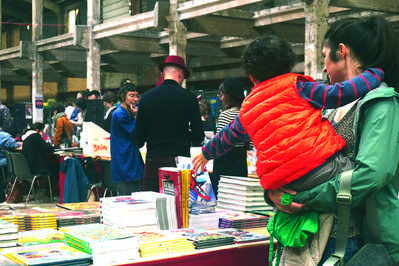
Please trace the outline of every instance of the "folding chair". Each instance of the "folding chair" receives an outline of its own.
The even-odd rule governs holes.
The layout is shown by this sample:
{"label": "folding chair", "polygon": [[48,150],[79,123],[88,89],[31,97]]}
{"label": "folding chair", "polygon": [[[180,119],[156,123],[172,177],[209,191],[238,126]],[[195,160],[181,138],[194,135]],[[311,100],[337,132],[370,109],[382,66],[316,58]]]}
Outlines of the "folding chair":
{"label": "folding chair", "polygon": [[53,198],[51,185],[50,176],[49,174],[39,174],[35,175],[30,172],[27,162],[23,154],[22,153],[14,152],[10,152],[11,159],[15,176],[12,188],[11,187],[10,195],[11,195],[14,189],[16,183],[18,179],[24,179],[29,180],[31,181],[31,185],[27,196],[25,206],[29,200],[30,195],[34,185],[35,180],[38,178],[47,178],[48,180],[50,192],[50,198],[51,202],[53,202]]}

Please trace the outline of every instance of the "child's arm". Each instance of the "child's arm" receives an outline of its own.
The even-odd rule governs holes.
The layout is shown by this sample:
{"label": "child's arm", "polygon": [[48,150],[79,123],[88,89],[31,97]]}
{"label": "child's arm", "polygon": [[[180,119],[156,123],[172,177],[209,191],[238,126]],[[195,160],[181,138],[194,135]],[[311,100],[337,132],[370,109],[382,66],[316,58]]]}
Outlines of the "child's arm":
{"label": "child's arm", "polygon": [[297,81],[297,88],[299,95],[317,109],[333,109],[347,104],[366,95],[369,91],[378,87],[383,79],[384,73],[381,69],[375,68],[369,68],[359,75],[349,80],[333,85],[327,85],[316,82],[309,82]]}
{"label": "child's arm", "polygon": [[251,139],[242,126],[239,120],[239,115],[238,114],[234,120],[231,123],[227,125],[221,130],[209,141],[202,147],[202,153],[207,160],[217,158],[224,154],[228,151],[235,147],[236,145],[244,143],[250,141]]}

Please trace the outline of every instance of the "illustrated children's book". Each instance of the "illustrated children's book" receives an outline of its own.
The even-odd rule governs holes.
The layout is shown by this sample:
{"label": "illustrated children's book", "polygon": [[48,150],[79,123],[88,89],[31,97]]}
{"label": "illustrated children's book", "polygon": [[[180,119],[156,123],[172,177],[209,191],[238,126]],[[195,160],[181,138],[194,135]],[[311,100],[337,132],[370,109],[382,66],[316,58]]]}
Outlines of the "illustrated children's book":
{"label": "illustrated children's book", "polygon": [[196,174],[192,169],[192,159],[188,157],[180,156],[175,158],[176,162],[177,168],[186,170],[190,170],[190,180],[189,203],[190,206],[196,205],[200,205],[215,206],[216,204],[216,198],[212,186],[208,171],[205,169],[201,173],[200,169]]}
{"label": "illustrated children's book", "polygon": [[92,256],[86,253],[71,247],[65,244],[66,243],[59,243],[45,244],[39,245],[27,246],[10,248],[3,251],[3,255],[8,258],[20,264],[29,266],[38,265],[77,265],[84,264],[88,263]]}

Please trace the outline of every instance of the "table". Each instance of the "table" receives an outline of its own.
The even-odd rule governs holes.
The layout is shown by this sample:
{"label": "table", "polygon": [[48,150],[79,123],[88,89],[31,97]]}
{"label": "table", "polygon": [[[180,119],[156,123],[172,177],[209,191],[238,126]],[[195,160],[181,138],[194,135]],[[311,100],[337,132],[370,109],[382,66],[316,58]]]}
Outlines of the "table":
{"label": "table", "polygon": [[153,265],[160,266],[184,266],[188,265],[193,266],[217,266],[221,265],[236,266],[242,266],[247,265],[254,266],[263,265],[261,266],[269,265],[268,261],[270,241],[266,241],[261,241],[243,244],[238,244],[227,246],[205,249],[194,252],[158,257],[141,258],[134,262],[123,264],[117,264],[125,266],[129,265],[136,266],[149,266]]}

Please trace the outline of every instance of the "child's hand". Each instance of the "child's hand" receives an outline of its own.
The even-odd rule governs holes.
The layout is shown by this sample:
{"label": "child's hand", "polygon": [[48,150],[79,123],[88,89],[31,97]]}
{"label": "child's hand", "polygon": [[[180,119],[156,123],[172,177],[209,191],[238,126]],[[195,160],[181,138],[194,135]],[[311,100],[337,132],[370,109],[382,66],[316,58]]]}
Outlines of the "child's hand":
{"label": "child's hand", "polygon": [[199,168],[200,168],[202,172],[205,166],[208,161],[203,155],[204,154],[200,153],[194,157],[192,161],[193,163],[193,169],[196,174],[197,172]]}

